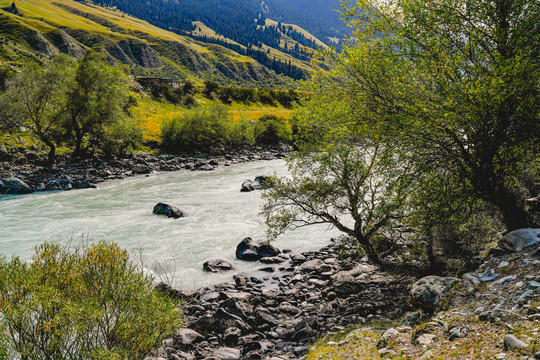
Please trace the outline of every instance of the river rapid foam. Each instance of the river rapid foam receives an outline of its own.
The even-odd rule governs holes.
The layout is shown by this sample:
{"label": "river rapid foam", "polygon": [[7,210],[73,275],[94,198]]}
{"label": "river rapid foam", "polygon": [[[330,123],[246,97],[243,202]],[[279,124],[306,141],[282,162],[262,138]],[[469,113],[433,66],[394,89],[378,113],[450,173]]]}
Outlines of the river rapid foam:
{"label": "river rapid foam", "polygon": [[[146,268],[179,288],[192,289],[232,280],[233,275],[242,272],[255,273],[264,264],[243,262],[235,259],[235,246],[245,237],[249,236],[255,239],[265,239],[266,224],[259,213],[262,202],[261,191],[240,193],[241,182],[261,175],[288,174],[283,159],[239,164],[228,167],[221,167],[209,172],[183,170],[169,173],[158,173],[121,180],[108,181],[93,189],[39,193],[22,196],[7,196],[0,199],[0,252],[8,257],[19,256],[24,259],[30,259],[37,244],[48,241],[77,246],[86,241],[106,240],[115,241],[131,252],[133,257],[142,258]],[[327,244],[330,238],[337,235],[336,230],[328,231],[326,226],[314,226],[297,230],[283,235],[273,243],[279,248],[288,248],[297,251],[316,250]],[[175,220],[153,215],[151,210],[159,201],[173,205],[188,213],[188,217]],[[202,271],[202,264],[207,260],[220,258],[231,262],[237,270],[223,274],[207,274]]]}

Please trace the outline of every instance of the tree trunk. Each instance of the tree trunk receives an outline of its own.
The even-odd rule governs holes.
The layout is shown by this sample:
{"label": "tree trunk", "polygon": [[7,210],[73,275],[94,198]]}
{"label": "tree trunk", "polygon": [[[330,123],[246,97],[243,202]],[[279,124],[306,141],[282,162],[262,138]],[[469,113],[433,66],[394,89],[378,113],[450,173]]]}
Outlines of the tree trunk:
{"label": "tree trunk", "polygon": [[82,131],[76,127],[75,128],[75,148],[73,154],[72,153],[73,158],[77,158],[81,156],[81,152],[83,136]]}
{"label": "tree trunk", "polygon": [[368,239],[363,236],[359,236],[361,237],[357,237],[357,240],[364,250],[366,254],[366,255],[370,261],[371,262],[382,270],[384,270],[387,268],[387,264],[382,260],[379,254]]}
{"label": "tree trunk", "polygon": [[49,147],[49,151],[48,155],[47,164],[50,166],[54,165],[55,161],[56,157],[55,159],[56,148],[54,143],[48,139],[47,140],[46,138],[41,140],[45,143],[45,145]]}
{"label": "tree trunk", "polygon": [[501,190],[497,193],[496,200],[496,206],[500,209],[503,219],[503,221],[508,231],[511,231],[519,229],[528,227],[527,213],[524,208],[519,206],[519,200],[508,191]]}

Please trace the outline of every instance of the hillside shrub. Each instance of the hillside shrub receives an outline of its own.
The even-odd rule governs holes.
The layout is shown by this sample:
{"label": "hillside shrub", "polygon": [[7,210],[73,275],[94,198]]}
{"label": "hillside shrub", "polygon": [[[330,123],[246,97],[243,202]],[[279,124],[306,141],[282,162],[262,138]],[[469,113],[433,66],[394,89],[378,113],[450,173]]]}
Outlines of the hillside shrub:
{"label": "hillside shrub", "polygon": [[107,155],[113,155],[124,156],[130,152],[138,148],[143,141],[144,136],[144,132],[140,122],[132,119],[122,119],[105,130],[105,133],[100,145],[103,152]]}
{"label": "hillside shrub", "polygon": [[227,123],[230,119],[227,108],[216,102],[209,106],[186,111],[183,116],[174,118],[163,125],[161,137],[162,145],[166,150],[175,152],[180,151],[205,150],[216,146],[226,144],[228,139],[228,134]]}
{"label": "hillside shrub", "polygon": [[45,243],[37,248],[32,262],[25,262],[16,257],[9,261],[4,258],[0,259],[0,329],[4,329],[7,334],[6,344],[0,351],[11,352],[23,359],[83,360],[88,359],[141,359],[164,335],[181,326],[180,311],[177,303],[156,291],[153,286],[152,279],[143,273],[141,268],[130,262],[127,252],[114,243],[101,242],[76,250],[66,250],[55,244]]}
{"label": "hillside shrub", "polygon": [[286,119],[273,115],[264,115],[255,124],[254,132],[256,144],[276,144],[284,142],[290,142],[292,139],[292,128]]}

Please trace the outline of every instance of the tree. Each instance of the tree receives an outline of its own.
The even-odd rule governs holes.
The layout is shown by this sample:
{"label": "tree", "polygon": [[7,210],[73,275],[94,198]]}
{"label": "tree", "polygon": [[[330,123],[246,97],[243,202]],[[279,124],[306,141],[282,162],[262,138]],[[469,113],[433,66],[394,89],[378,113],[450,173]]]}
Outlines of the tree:
{"label": "tree", "polygon": [[33,135],[49,148],[48,159],[49,166],[54,164],[56,155],[56,142],[61,130],[61,121],[65,113],[66,96],[65,89],[72,75],[69,58],[65,56],[56,56],[45,64],[43,68],[35,64],[26,65],[21,72],[8,81],[7,89],[2,102],[10,107],[6,113],[15,118],[23,125],[28,128]]}
{"label": "tree", "polygon": [[98,359],[135,359],[144,357],[161,338],[181,325],[181,312],[177,303],[154,289],[153,281],[143,273],[142,269],[132,264],[126,251],[121,249],[115,244],[102,241],[78,250],[67,250],[48,243],[38,246],[32,262],[26,262],[14,257],[11,261],[0,258],[0,340],[0,353],[12,353],[10,358],[83,360]]}
{"label": "tree", "polygon": [[539,157],[540,122],[538,118],[538,87],[539,81],[537,20],[540,13],[538,2],[528,0],[438,0],[427,2],[416,0],[392,0],[383,2],[360,0],[344,11],[351,25],[356,28],[354,41],[345,46],[342,54],[323,53],[323,57],[331,63],[332,69],[327,73],[317,72],[312,89],[319,100],[340,102],[350,107],[349,118],[359,124],[372,124],[380,130],[378,135],[400,144],[415,158],[417,171],[445,174],[459,190],[461,194],[493,205],[498,209],[508,230],[527,226],[522,189],[518,187],[520,178]]}
{"label": "tree", "polygon": [[88,51],[78,64],[73,82],[67,91],[67,107],[66,116],[67,128],[71,131],[75,145],[73,156],[80,156],[83,151],[83,142],[86,136],[91,135],[94,144],[98,145],[102,142],[106,127],[113,124],[125,115],[124,108],[128,101],[128,93],[129,87],[127,78],[119,68],[108,65],[103,61],[98,53]]}
{"label": "tree", "polygon": [[393,241],[391,234],[404,217],[405,204],[413,184],[410,170],[405,157],[394,154],[393,149],[384,144],[363,139],[343,140],[341,133],[338,139],[317,145],[304,143],[301,150],[290,156],[287,161],[293,177],[271,177],[268,182],[268,191],[263,195],[266,200],[262,211],[269,227],[270,240],[287,230],[315,224],[328,224],[336,228],[354,240],[365,252],[371,262],[383,269],[391,269],[395,266],[383,258],[396,250],[396,243],[384,249],[377,249],[377,242],[382,239]]}

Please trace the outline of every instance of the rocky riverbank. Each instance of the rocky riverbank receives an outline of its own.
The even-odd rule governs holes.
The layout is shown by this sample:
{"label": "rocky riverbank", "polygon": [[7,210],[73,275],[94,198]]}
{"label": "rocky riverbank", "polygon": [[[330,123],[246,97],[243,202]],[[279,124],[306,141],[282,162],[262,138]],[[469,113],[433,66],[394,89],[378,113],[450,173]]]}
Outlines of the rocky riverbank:
{"label": "rocky riverbank", "polygon": [[330,245],[318,251],[301,253],[285,250],[277,256],[260,259],[262,268],[269,275],[261,277],[247,275],[238,275],[234,277],[235,282],[203,288],[196,291],[179,291],[162,284],[158,287],[172,296],[183,299],[186,327],[180,330],[172,337],[164,340],[161,346],[148,356],[145,360],[184,359],[230,360],[235,359],[303,359],[315,340],[326,334],[342,331],[352,325],[365,323],[377,319],[397,318],[408,310],[408,287],[412,278],[393,276],[379,272],[365,261],[340,260],[336,252],[340,242],[334,240]]}
{"label": "rocky riverbank", "polygon": [[245,162],[277,159],[285,157],[290,149],[286,146],[279,147],[255,147],[238,151],[234,153],[212,156],[200,154],[194,155],[155,155],[144,153],[135,153],[123,158],[106,158],[99,156],[73,163],[68,156],[60,156],[56,165],[52,167],[42,166],[44,159],[38,155],[26,156],[0,162],[0,195],[11,193],[30,193],[36,191],[68,190],[95,187],[96,184],[109,180],[126,178],[132,176],[149,174],[153,172],[186,170],[193,171],[211,171],[220,166],[229,166]]}
{"label": "rocky riverbank", "polygon": [[319,340],[312,348],[309,359],[376,359],[478,359],[529,360],[540,359],[540,229],[521,229],[508,234],[499,241],[498,247],[486,252],[487,256],[477,258],[467,264],[461,273],[462,279],[431,276],[419,280],[411,286],[411,300],[421,309],[408,313],[398,321],[364,324],[353,330]]}

